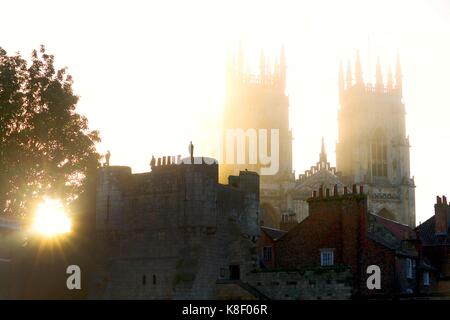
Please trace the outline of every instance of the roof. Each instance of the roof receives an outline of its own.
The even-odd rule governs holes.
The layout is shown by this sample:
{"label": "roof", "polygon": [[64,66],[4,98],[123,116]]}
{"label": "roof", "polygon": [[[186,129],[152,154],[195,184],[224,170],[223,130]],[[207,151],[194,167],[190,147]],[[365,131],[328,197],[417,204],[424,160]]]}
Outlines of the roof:
{"label": "roof", "polygon": [[[424,246],[445,245],[450,245],[450,237],[449,232],[447,232],[447,235],[435,235],[435,215],[434,215],[415,229],[418,230],[421,239]],[[448,214],[447,220],[450,225],[450,211]],[[450,226],[448,224],[448,231]]]}
{"label": "roof", "polygon": [[413,229],[410,226],[391,220],[385,218],[377,215],[373,215],[378,223],[385,227],[386,228],[391,232],[399,239],[403,239],[407,237],[410,240],[417,240],[417,236]]}
{"label": "roof", "polygon": [[288,232],[283,230],[271,228],[263,226],[260,226],[261,230],[265,232],[268,237],[272,240],[275,241],[279,239],[287,233]]}
{"label": "roof", "polygon": [[417,256],[417,252],[413,245],[406,243],[410,240],[417,240],[417,236],[412,228],[406,225],[379,216],[374,214],[369,214],[368,221],[368,238],[394,251],[398,254],[408,256]]}
{"label": "roof", "polygon": [[319,187],[329,188],[331,191],[335,184],[336,185],[341,188],[345,186],[345,185],[336,175],[325,169],[321,169],[310,176],[304,178],[304,179],[296,181],[294,189],[291,192],[295,200],[296,199],[305,200],[311,197],[313,191],[319,189]]}

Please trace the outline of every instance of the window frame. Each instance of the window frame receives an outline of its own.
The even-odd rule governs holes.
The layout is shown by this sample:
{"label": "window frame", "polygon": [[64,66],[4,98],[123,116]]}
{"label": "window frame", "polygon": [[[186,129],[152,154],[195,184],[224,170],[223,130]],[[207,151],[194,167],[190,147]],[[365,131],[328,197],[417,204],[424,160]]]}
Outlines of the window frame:
{"label": "window frame", "polygon": [[430,275],[429,271],[424,271],[423,276],[423,285],[428,287],[429,285],[430,287]]}
{"label": "window frame", "polygon": [[335,266],[334,255],[334,248],[323,248],[325,249],[320,249],[320,265],[323,267]]}
{"label": "window frame", "polygon": [[410,258],[406,258],[406,266],[405,275],[407,279],[413,279],[413,260]]}
{"label": "window frame", "polygon": [[[271,262],[273,259],[273,247],[271,246],[264,246],[263,249],[263,261],[267,262]],[[271,257],[270,258],[270,259],[267,258]]]}

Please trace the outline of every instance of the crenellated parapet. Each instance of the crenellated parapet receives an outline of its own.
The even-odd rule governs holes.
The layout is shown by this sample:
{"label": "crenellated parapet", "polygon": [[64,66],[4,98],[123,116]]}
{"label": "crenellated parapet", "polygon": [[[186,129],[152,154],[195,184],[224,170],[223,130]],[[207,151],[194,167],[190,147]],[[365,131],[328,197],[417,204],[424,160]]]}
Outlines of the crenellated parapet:
{"label": "crenellated parapet", "polygon": [[402,76],[400,60],[399,56],[397,56],[395,79],[390,66],[388,72],[386,81],[384,81],[381,69],[380,59],[377,59],[375,82],[374,84],[369,80],[364,81],[359,52],[358,50],[355,65],[353,73],[350,64],[348,62],[346,75],[345,76],[341,62],[339,72],[339,94],[341,103],[355,96],[362,95],[368,95],[389,96],[401,98],[402,94]]}
{"label": "crenellated parapet", "polygon": [[281,48],[280,57],[279,59],[275,59],[275,63],[271,63],[269,59],[266,58],[263,50],[261,50],[259,69],[259,74],[252,74],[245,65],[244,54],[241,46],[236,57],[230,55],[228,59],[227,68],[227,86],[235,88],[241,86],[260,86],[266,88],[266,89],[270,87],[284,91],[286,84],[286,62],[284,50],[284,47]]}

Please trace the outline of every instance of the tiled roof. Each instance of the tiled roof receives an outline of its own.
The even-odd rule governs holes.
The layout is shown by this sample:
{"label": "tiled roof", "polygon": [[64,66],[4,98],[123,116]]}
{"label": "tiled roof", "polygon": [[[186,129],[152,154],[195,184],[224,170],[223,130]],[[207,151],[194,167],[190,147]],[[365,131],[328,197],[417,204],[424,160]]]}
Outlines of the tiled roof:
{"label": "tiled roof", "polygon": [[268,237],[275,241],[279,239],[287,233],[287,231],[261,226],[261,230],[265,232]]}
{"label": "tiled roof", "polygon": [[407,237],[411,240],[416,240],[417,236],[413,229],[407,225],[394,221],[387,219],[377,215],[373,215],[378,223],[382,225],[390,231],[395,237],[399,239],[403,239]]}
{"label": "tiled roof", "polygon": [[[450,236],[447,232],[447,236],[437,235],[435,233],[435,217],[434,215],[416,228],[418,231],[423,245],[427,246],[438,245],[450,245]],[[450,225],[450,213],[449,211],[447,219]]]}
{"label": "tiled roof", "polygon": [[408,226],[379,216],[374,214],[369,214],[368,219],[368,238],[392,250],[395,250],[397,254],[409,256],[417,256],[417,252],[412,246],[407,244],[404,240],[416,240],[417,236],[412,228]]}

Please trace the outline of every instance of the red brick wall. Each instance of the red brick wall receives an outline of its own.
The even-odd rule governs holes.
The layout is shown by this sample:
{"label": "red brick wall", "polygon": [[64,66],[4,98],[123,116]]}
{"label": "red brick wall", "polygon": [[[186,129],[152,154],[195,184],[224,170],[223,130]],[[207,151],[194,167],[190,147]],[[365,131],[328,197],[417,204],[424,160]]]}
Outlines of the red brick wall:
{"label": "red brick wall", "polygon": [[[364,276],[361,277],[359,285],[361,290],[360,293],[364,295],[373,294],[392,294],[396,292],[396,264],[395,251],[389,250],[385,247],[370,239],[367,240],[367,249],[365,252],[365,261],[363,265],[363,272]],[[381,290],[369,290],[366,283],[369,276],[366,272],[368,265],[376,265],[380,267],[381,277]]]}
{"label": "red brick wall", "polygon": [[334,248],[334,263],[352,266],[353,272],[357,272],[357,253],[359,249],[359,244],[364,242],[359,241],[360,234],[359,225],[360,220],[365,218],[367,207],[366,199],[362,196],[354,195],[353,196],[321,198],[315,198],[310,200],[309,204],[310,216],[303,221],[276,243],[275,250],[277,252],[276,261],[277,267],[284,268],[293,268],[311,266],[320,266],[320,249],[325,248]]}
{"label": "red brick wall", "polygon": [[[309,203],[310,215],[275,244],[276,258],[276,267],[281,268],[298,268],[316,266],[320,266],[320,249],[327,248],[334,248],[334,265],[350,265],[353,276],[353,294],[388,294],[394,292],[396,288],[395,267],[395,252],[367,238],[367,202],[365,196],[359,195],[347,195],[347,196],[311,199]],[[368,276],[366,272],[368,266],[374,264],[381,268],[381,290],[368,290],[366,284]]]}
{"label": "red brick wall", "polygon": [[[264,231],[261,230],[261,233],[259,238],[256,244],[257,252],[259,260],[262,261],[265,266],[265,267],[272,268],[275,266],[275,252],[274,241],[269,237],[267,235]],[[272,260],[270,261],[264,261],[263,258],[263,247],[268,246],[272,247]]]}

